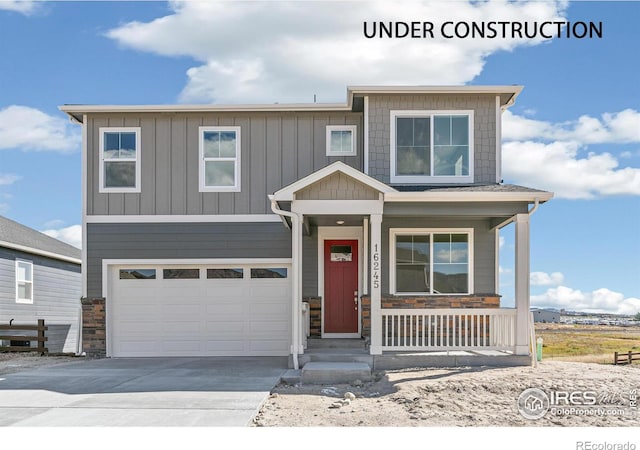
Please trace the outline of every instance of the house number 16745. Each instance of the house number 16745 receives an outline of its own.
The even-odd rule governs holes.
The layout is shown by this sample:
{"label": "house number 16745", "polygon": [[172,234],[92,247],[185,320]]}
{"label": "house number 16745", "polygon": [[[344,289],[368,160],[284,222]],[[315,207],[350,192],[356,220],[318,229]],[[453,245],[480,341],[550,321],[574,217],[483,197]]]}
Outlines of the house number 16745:
{"label": "house number 16745", "polygon": [[373,289],[380,289],[380,257],[379,253],[378,244],[375,244],[373,249],[372,258],[372,273]]}

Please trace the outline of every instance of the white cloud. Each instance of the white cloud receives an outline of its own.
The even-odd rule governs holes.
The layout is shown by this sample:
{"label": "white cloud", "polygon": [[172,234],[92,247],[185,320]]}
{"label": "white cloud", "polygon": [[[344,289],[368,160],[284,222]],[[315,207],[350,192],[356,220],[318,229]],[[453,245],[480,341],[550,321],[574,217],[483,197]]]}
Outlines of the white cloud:
{"label": "white cloud", "polygon": [[55,229],[50,229],[42,231],[42,233],[67,243],[78,248],[82,248],[82,230],[81,225],[73,225],[65,228]]}
{"label": "white cloud", "polygon": [[24,0],[0,0],[0,10],[6,10],[19,12],[25,15],[29,15],[35,12],[38,8],[38,1]]}
{"label": "white cloud", "polygon": [[503,247],[505,243],[505,237],[503,236],[499,236],[499,249],[503,248]]}
{"label": "white cloud", "polygon": [[564,281],[564,275],[559,272],[555,272],[550,274],[545,272],[530,272],[530,284],[533,286],[557,286],[561,285]]}
{"label": "white cloud", "polygon": [[63,118],[49,115],[35,108],[17,105],[12,105],[0,110],[0,149],[15,149],[41,151],[54,151],[65,153],[77,151],[80,147],[81,138],[79,130]]}
{"label": "white cloud", "polygon": [[506,177],[520,184],[552,191],[560,198],[577,199],[588,199],[613,195],[640,195],[640,168],[628,167],[620,167],[619,159],[609,152],[597,153],[587,151],[590,144],[617,144],[640,143],[640,112],[629,109],[614,113],[605,113],[599,118],[584,115],[576,120],[559,123],[535,120],[506,111],[503,115],[503,168]]}
{"label": "white cloud", "polygon": [[543,40],[485,39],[442,39],[437,32],[435,39],[366,39],[363,34],[363,21],[407,21],[424,20],[439,24],[445,21],[530,21],[561,20],[566,5],[564,1],[530,2],[456,2],[454,9],[449,2],[417,1],[398,3],[379,0],[364,2],[171,2],[172,13],[149,22],[131,22],[109,31],[106,35],[127,47],[166,56],[189,56],[202,64],[187,70],[188,82],[181,95],[181,101],[230,103],[311,101],[315,93],[320,101],[344,100],[345,84],[460,84],[470,81],[481,72],[487,57],[493,53],[536,44]]}
{"label": "white cloud", "polygon": [[23,177],[20,176],[15,174],[1,174],[0,172],[0,186],[5,185],[10,185],[19,180]]}
{"label": "white cloud", "polygon": [[615,292],[605,288],[598,289],[591,292],[585,292],[564,286],[557,287],[548,289],[544,294],[531,296],[531,304],[536,307],[564,309],[577,311],[628,314],[635,314],[640,311],[640,299],[633,297],[626,298],[623,294]]}
{"label": "white cloud", "polygon": [[545,140],[543,141],[556,140],[576,142],[582,144],[625,143],[635,143],[640,142],[640,112],[630,109],[614,113],[605,113],[599,118],[584,115],[573,121],[558,123],[537,120],[517,115],[508,110],[503,113],[503,140],[508,141]]}

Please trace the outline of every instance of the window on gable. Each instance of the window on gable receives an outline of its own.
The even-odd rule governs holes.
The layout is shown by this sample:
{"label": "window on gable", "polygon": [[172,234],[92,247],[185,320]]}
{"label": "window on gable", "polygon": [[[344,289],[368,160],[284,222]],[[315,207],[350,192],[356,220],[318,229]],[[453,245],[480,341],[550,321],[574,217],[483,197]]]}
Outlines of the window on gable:
{"label": "window on gable", "polygon": [[100,192],[140,192],[140,127],[123,127],[121,128],[100,128]]}
{"label": "window on gable", "polygon": [[228,127],[208,126],[200,128],[199,156],[200,160],[199,167],[200,191],[219,192],[240,192],[240,127]]}
{"label": "window on gable", "polygon": [[471,265],[470,252],[472,231],[447,232],[446,230],[392,230],[390,231],[391,241],[391,264],[392,292],[396,294],[466,294],[471,293]]}
{"label": "window on gable", "polygon": [[16,260],[16,303],[33,303],[33,264],[28,261]]}
{"label": "window on gable", "polygon": [[326,156],[356,156],[356,125],[331,125],[326,127]]}
{"label": "window on gable", "polygon": [[471,111],[451,112],[421,111],[391,111],[391,183],[473,182],[472,168],[473,164],[473,115]]}

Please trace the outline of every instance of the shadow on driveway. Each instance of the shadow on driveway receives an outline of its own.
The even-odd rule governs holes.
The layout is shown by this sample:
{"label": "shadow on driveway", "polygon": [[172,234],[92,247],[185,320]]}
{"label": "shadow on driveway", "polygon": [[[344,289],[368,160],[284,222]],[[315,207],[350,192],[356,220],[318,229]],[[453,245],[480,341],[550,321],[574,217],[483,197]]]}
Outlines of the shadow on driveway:
{"label": "shadow on driveway", "polygon": [[126,358],[87,360],[29,370],[0,376],[0,426],[247,426],[287,368],[287,357],[215,357],[205,358],[185,357],[181,358]]}

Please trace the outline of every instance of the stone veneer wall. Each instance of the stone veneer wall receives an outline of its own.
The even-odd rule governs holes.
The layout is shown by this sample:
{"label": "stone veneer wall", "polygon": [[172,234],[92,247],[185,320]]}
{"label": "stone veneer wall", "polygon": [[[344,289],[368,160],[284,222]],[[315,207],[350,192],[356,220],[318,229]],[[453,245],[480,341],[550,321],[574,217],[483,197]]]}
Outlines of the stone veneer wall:
{"label": "stone veneer wall", "polygon": [[[426,309],[449,308],[500,308],[500,296],[493,294],[475,294],[477,295],[425,296],[404,296],[382,295],[381,304],[382,309]],[[371,331],[371,301],[370,296],[363,296],[361,299],[362,315],[362,337],[370,337]]]}
{"label": "stone veneer wall", "polygon": [[84,298],[81,300],[82,308],[82,348],[88,357],[106,357],[106,327],[105,298],[96,298],[90,299]]}
{"label": "stone veneer wall", "polygon": [[321,311],[321,297],[306,297],[302,299],[304,302],[308,302],[309,306],[310,322],[310,337],[321,337],[321,320],[322,316]]}

